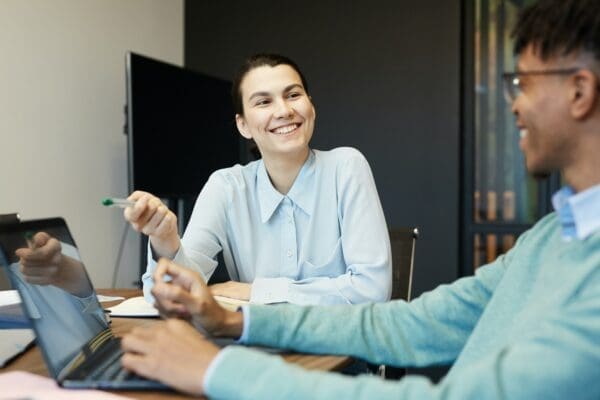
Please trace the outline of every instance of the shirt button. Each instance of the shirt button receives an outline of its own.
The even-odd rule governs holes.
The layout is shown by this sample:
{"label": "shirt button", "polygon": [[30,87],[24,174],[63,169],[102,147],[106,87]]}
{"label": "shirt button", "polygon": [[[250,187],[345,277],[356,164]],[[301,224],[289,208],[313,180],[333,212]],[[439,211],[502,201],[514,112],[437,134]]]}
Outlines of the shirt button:
{"label": "shirt button", "polygon": [[292,250],[287,250],[287,257],[290,258],[294,255],[293,254]]}

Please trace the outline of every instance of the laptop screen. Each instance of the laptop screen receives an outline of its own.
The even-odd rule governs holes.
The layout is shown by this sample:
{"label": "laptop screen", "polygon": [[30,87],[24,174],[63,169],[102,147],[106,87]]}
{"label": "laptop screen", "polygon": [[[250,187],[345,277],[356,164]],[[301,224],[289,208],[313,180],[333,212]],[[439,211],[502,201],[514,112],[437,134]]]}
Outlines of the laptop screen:
{"label": "laptop screen", "polygon": [[0,225],[0,261],[8,275],[12,285],[20,294],[24,311],[30,319],[50,373],[56,378],[59,373],[84,346],[108,327],[102,308],[99,303],[74,241],[63,219],[53,218]]}

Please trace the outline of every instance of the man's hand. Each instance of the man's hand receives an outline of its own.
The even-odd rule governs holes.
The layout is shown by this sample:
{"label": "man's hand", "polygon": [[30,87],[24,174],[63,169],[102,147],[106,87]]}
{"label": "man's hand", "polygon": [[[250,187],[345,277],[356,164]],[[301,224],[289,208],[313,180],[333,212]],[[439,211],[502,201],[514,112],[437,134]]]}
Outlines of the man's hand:
{"label": "man's hand", "polygon": [[181,391],[196,395],[202,395],[204,376],[209,365],[219,352],[219,348],[213,344],[186,322],[175,319],[170,319],[148,328],[137,327],[123,337],[121,343],[124,354],[122,358],[122,365],[127,369],[145,377],[158,380]]}
{"label": "man's hand", "polygon": [[42,285],[53,284],[59,273],[59,268],[62,258],[61,245],[59,241],[45,232],[38,232],[28,240],[29,248],[21,248],[16,250],[15,253],[20,259],[20,270],[26,282],[31,284]]}
{"label": "man's hand", "polygon": [[[241,313],[227,310],[220,306],[214,299],[202,277],[196,272],[181,266],[163,257],[158,263],[153,278],[155,283],[152,289],[152,293],[155,298],[155,306],[164,318],[170,318],[174,317],[188,320],[198,328],[206,330],[211,336],[224,336],[236,338],[241,336],[243,325],[243,317]],[[167,275],[172,279],[168,282],[164,282]]]}
{"label": "man's hand", "polygon": [[179,248],[180,243],[177,228],[177,218],[160,199],[149,193],[141,191],[135,191],[127,199],[136,203],[133,207],[126,207],[124,211],[124,217],[132,226],[137,231],[148,235],[151,243],[152,247],[158,256],[173,258]]}
{"label": "man's hand", "polygon": [[252,285],[249,283],[245,283],[233,281],[230,281],[211,285],[210,288],[213,296],[216,295],[236,299],[242,300],[249,301],[251,296],[251,291]]}
{"label": "man's hand", "polygon": [[15,253],[20,259],[20,270],[26,282],[37,285],[53,285],[79,297],[86,297],[92,295],[92,289],[89,284],[82,263],[72,258],[62,254],[62,247],[59,241],[45,232],[38,232],[29,239],[29,248],[21,248],[16,250]]}

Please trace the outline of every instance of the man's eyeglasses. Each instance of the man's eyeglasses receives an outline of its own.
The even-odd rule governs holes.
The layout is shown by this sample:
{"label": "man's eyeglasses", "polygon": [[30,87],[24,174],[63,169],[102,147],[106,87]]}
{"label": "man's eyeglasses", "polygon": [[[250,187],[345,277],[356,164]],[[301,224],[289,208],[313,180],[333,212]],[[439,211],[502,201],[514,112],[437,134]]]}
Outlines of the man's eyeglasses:
{"label": "man's eyeglasses", "polygon": [[521,93],[520,76],[535,75],[567,75],[572,74],[580,70],[582,68],[570,68],[566,69],[557,69],[543,70],[523,71],[502,73],[504,94],[506,101],[512,104]]}

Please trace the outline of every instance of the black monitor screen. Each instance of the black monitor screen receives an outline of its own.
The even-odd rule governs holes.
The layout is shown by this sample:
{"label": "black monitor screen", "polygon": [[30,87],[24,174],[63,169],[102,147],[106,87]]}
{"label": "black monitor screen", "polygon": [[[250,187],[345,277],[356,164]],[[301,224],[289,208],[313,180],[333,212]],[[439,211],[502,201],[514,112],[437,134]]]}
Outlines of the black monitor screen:
{"label": "black monitor screen", "polygon": [[127,53],[127,120],[129,171],[129,190],[146,190],[160,197],[185,197],[197,195],[212,172],[217,169],[234,165],[240,161],[240,136],[237,132],[230,94],[231,83],[223,80],[132,53]]}

